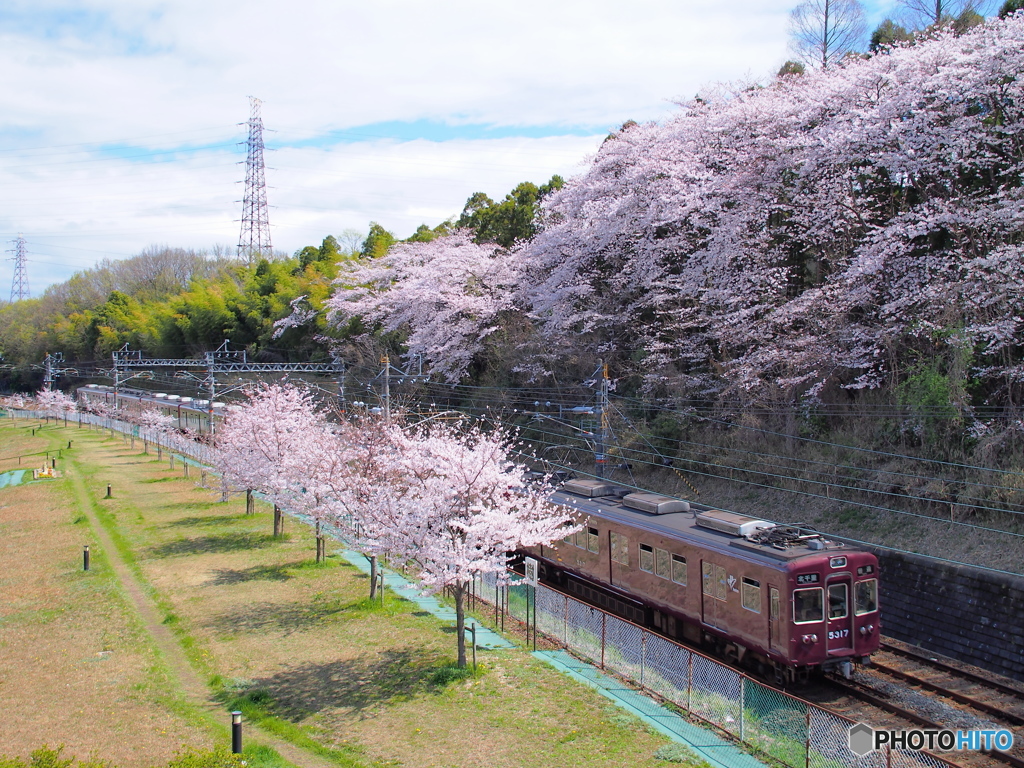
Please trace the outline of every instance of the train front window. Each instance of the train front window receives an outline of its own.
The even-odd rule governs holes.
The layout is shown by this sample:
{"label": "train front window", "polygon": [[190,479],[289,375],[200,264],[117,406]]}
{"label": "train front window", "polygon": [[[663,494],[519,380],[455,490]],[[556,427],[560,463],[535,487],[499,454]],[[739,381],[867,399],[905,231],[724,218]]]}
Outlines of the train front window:
{"label": "train front window", "polygon": [[804,623],[819,622],[824,619],[824,597],[822,588],[794,589],[793,599],[794,623]]}
{"label": "train front window", "polygon": [[829,597],[829,619],[837,619],[846,617],[848,614],[848,585],[844,583],[829,585],[828,589]]}
{"label": "train front window", "polygon": [[857,615],[861,615],[873,612],[877,610],[877,579],[869,579],[855,584],[855,610]]}

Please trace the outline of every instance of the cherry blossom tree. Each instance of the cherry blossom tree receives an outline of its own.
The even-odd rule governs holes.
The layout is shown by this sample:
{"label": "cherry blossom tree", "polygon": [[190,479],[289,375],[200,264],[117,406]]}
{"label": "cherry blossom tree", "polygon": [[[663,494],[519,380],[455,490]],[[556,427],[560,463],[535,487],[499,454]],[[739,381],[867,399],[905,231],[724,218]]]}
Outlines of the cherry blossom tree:
{"label": "cherry blossom tree", "polygon": [[509,553],[517,548],[551,543],[572,531],[573,513],[567,508],[549,503],[547,489],[531,485],[524,466],[513,461],[512,436],[500,431],[488,433],[477,426],[464,430],[448,425],[432,425],[428,431],[391,429],[390,434],[394,444],[391,469],[394,473],[390,503],[377,507],[370,524],[377,532],[382,545],[401,558],[416,563],[422,583],[436,592],[449,587],[455,600],[458,666],[466,667],[465,626],[465,599],[473,578],[484,573],[505,573]]}
{"label": "cherry blossom tree", "polygon": [[476,357],[485,350],[488,337],[500,328],[500,315],[511,309],[517,280],[514,262],[507,252],[495,245],[474,243],[468,229],[427,242],[399,243],[390,248],[387,256],[354,263],[336,282],[336,291],[326,305],[335,324],[359,316],[371,328],[378,326],[385,332],[405,331],[407,354],[413,358],[421,356],[430,362],[432,370],[447,381],[455,383],[463,377]]}
{"label": "cherry blossom tree", "polygon": [[59,390],[44,389],[37,392],[34,397],[37,408],[49,416],[56,418],[64,418],[65,422],[69,413],[77,412],[78,407],[74,398]]}
{"label": "cherry blossom tree", "polygon": [[131,420],[144,429],[163,434],[169,433],[175,429],[177,424],[177,419],[154,408],[145,408],[136,415],[131,416]]}
{"label": "cherry blossom tree", "polygon": [[[280,507],[294,504],[301,495],[303,476],[302,467],[308,462],[313,441],[323,426],[324,416],[308,390],[289,385],[263,384],[247,393],[247,400],[229,414],[217,437],[216,468],[226,482],[241,488],[262,491],[275,505],[274,534],[280,535],[282,521]],[[318,559],[321,552],[321,543],[318,530]]]}
{"label": "cherry blossom tree", "polygon": [[1024,313],[1011,264],[1020,259],[1024,204],[1018,181],[1024,168],[1024,80],[1006,74],[1024,70],[1024,18],[991,21],[964,36],[941,32],[926,41],[795,78],[780,78],[768,87],[708,90],[664,124],[630,125],[606,140],[587,173],[569,183],[548,201],[547,226],[520,254],[523,299],[550,348],[606,359],[626,370],[636,359],[649,388],[673,391],[676,396],[771,402],[890,384],[902,375],[899,361],[914,353],[941,355],[954,335],[976,355],[973,371],[985,377],[992,398],[1019,397],[1019,353],[1003,342],[1021,334]]}
{"label": "cherry blossom tree", "polygon": [[4,398],[2,400],[4,407],[18,410],[23,410],[26,408],[27,402],[26,398],[19,394],[14,394]]}

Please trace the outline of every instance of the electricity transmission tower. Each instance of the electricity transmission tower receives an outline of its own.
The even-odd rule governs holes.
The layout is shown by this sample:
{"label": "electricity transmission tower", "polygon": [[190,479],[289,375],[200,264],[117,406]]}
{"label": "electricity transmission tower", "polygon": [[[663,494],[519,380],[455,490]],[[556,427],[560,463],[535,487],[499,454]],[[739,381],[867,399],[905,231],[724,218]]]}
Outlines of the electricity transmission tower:
{"label": "electricity transmission tower", "polygon": [[17,239],[12,241],[15,245],[15,249],[7,251],[15,254],[12,260],[15,261],[15,267],[10,298],[11,302],[29,298],[30,294],[29,283],[27,274],[26,263],[25,239],[19,235]]}
{"label": "electricity transmission tower", "polygon": [[262,254],[270,255],[272,251],[265,177],[263,126],[260,110],[261,100],[249,96],[251,108],[248,130],[245,189],[240,234],[237,254],[249,264]]}

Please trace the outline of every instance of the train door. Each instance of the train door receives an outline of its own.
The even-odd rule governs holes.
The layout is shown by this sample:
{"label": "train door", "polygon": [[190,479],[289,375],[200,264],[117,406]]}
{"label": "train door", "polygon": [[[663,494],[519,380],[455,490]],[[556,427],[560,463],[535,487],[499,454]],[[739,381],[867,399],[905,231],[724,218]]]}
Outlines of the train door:
{"label": "train door", "polygon": [[702,561],[702,616],[704,623],[710,626],[726,630],[728,623],[727,606],[726,601],[728,592],[727,575],[725,568],[717,564],[707,561]]}
{"label": "train door", "polygon": [[853,626],[853,612],[851,603],[852,593],[852,580],[850,574],[841,574],[827,579],[827,648],[828,652],[852,651],[854,635]]}
{"label": "train door", "polygon": [[769,648],[785,650],[782,646],[781,629],[781,600],[780,591],[777,587],[769,585]]}

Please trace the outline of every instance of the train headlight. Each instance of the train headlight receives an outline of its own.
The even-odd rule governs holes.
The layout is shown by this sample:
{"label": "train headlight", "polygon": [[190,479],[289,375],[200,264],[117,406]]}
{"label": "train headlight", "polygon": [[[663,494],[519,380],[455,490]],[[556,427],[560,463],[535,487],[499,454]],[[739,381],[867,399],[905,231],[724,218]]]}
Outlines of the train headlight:
{"label": "train headlight", "polygon": [[805,644],[812,644],[817,642],[818,638],[817,634],[806,634],[802,636],[802,642]]}
{"label": "train headlight", "polygon": [[872,633],[874,629],[873,625],[869,625],[863,626],[859,629],[861,636],[865,636]]}

